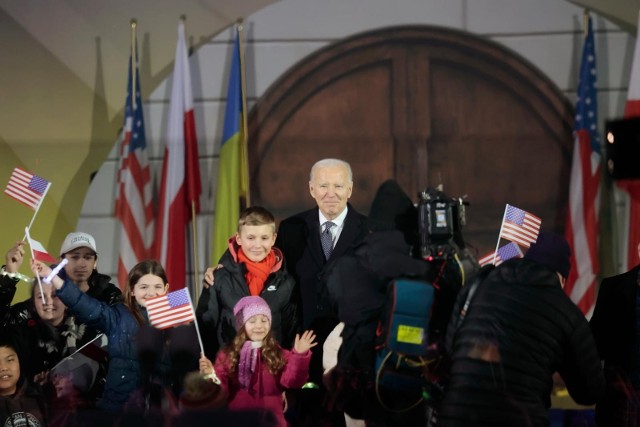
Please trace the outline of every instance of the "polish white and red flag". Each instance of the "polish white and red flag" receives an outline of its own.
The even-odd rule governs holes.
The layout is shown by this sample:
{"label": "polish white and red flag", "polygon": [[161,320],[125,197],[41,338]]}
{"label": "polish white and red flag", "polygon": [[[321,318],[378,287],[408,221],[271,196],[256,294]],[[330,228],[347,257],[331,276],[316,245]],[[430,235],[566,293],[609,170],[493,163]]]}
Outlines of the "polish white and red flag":
{"label": "polish white and red flag", "polygon": [[191,211],[195,216],[199,211],[199,199],[201,192],[201,185],[199,164],[190,70],[184,31],[184,23],[180,21],[178,29],[178,38],[172,83],[172,88],[165,142],[165,148],[160,195],[159,211],[157,217],[154,244],[154,254],[165,268],[170,283],[174,286],[184,286],[186,275],[186,240],[187,226],[191,219]]}
{"label": "polish white and red flag", "polygon": [[34,260],[40,261],[47,264],[54,264],[58,261],[53,257],[51,256],[40,242],[34,239],[27,235],[28,242],[31,248]]}

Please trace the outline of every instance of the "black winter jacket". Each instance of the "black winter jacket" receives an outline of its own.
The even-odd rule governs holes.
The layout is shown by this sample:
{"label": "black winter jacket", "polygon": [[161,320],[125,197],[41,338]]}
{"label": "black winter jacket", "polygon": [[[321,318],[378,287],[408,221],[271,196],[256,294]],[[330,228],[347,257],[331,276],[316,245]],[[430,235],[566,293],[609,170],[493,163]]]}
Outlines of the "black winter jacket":
{"label": "black winter jacket", "polygon": [[[229,248],[219,260],[223,267],[215,271],[215,280],[213,286],[204,290],[199,300],[197,310],[197,317],[203,333],[203,343],[206,355],[213,360],[218,350],[232,341],[236,334],[233,307],[243,297],[251,295],[245,278],[246,268],[245,263],[237,263],[237,253],[238,247],[232,243]],[[299,330],[299,319],[298,308],[293,296],[295,281],[284,267],[284,260],[281,253],[277,248],[273,248],[276,252],[277,262],[264,284],[264,288],[260,295],[268,304],[272,313],[271,331],[275,339],[285,348],[291,348],[296,334]]]}
{"label": "black winter jacket", "polygon": [[12,396],[0,396],[0,425],[9,427],[18,426],[47,426],[47,411],[44,397],[39,387],[28,381],[22,376],[17,385],[16,393]]}
{"label": "black winter jacket", "polygon": [[[585,317],[563,291],[555,272],[527,259],[509,260],[492,271],[478,287],[464,319],[455,332],[450,350],[451,360],[450,376],[439,414],[439,426],[549,426],[548,411],[552,386],[552,376],[556,371],[562,376],[571,395],[578,404],[593,405],[604,390],[604,377],[592,335]],[[458,301],[465,301],[468,292],[466,288],[459,295]],[[454,311],[451,324],[456,324],[459,312]]]}

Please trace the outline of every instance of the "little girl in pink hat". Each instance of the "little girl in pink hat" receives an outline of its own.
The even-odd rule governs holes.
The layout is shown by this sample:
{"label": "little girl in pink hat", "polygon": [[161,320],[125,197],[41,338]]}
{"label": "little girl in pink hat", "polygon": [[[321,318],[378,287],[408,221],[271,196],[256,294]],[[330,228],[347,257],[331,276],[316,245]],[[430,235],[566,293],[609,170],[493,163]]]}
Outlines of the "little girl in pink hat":
{"label": "little girl in pink hat", "polygon": [[230,344],[218,352],[214,366],[209,359],[204,356],[200,359],[200,370],[202,374],[208,375],[215,371],[228,396],[228,409],[233,410],[265,410],[273,414],[279,426],[285,427],[283,391],[288,388],[301,388],[307,380],[312,347],[317,345],[313,331],[305,331],[301,336],[297,334],[292,351],[282,349],[271,334],[271,311],[267,303],[260,296],[248,296],[240,299],[233,309],[237,334]]}

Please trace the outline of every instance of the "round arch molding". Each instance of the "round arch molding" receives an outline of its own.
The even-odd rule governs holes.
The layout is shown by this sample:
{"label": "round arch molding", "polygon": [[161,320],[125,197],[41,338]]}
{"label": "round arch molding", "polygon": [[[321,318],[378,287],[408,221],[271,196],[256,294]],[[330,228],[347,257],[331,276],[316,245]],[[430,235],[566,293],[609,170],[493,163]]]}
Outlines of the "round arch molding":
{"label": "round arch molding", "polygon": [[386,180],[393,179],[415,203],[419,191],[440,185],[451,198],[465,196],[469,202],[463,238],[480,253],[494,249],[505,204],[509,203],[539,215],[547,227],[559,230],[564,228],[572,145],[573,108],[555,84],[518,54],[496,43],[466,32],[431,26],[412,26],[387,28],[360,34],[332,44],[310,55],[283,74],[256,104],[249,116],[249,160],[253,203],[267,207],[280,219],[314,205],[307,191],[309,169],[315,161],[329,156],[350,161],[354,174],[354,189],[351,203],[361,212],[368,213],[377,189]]}

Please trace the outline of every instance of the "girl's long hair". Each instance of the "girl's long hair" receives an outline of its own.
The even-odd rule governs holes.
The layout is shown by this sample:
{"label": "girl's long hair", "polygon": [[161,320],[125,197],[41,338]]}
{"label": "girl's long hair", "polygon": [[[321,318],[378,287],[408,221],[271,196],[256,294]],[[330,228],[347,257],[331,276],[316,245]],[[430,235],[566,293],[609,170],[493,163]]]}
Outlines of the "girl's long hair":
{"label": "girl's long hair", "polygon": [[[261,356],[267,366],[270,373],[274,376],[283,369],[286,363],[280,347],[278,343],[269,331],[263,340]],[[224,350],[228,354],[230,364],[229,373],[236,372],[239,362],[240,353],[244,344],[248,339],[244,325],[238,332],[233,340]]]}
{"label": "girl's long hair", "polygon": [[151,274],[160,277],[165,285],[169,282],[164,269],[158,260],[144,260],[137,264],[130,270],[127,281],[127,286],[124,293],[124,303],[129,309],[139,325],[145,324],[145,320],[140,312],[138,304],[133,293],[135,284],[146,274]]}

